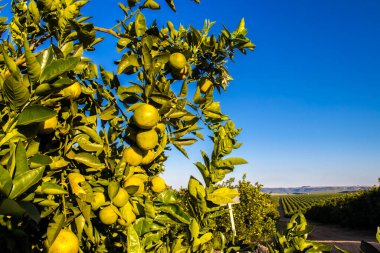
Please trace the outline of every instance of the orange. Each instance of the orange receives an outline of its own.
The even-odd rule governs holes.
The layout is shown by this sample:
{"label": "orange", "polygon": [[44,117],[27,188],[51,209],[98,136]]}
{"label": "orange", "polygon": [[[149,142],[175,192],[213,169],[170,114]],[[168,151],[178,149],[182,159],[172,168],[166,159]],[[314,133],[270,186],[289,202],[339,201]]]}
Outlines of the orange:
{"label": "orange", "polygon": [[115,206],[120,207],[121,207],[127,204],[129,197],[128,193],[125,189],[121,188],[119,188],[119,190],[115,197],[113,198],[112,202]]}
{"label": "orange", "polygon": [[126,148],[123,153],[123,158],[125,159],[126,163],[133,166],[137,166],[141,164],[142,158],[142,151],[137,147],[132,146],[127,148]]}
{"label": "orange", "polygon": [[147,151],[143,154],[143,158],[141,164],[142,165],[147,165],[149,164],[154,160],[155,156],[155,152],[153,150],[149,150]]}
{"label": "orange", "polygon": [[179,70],[183,69],[186,65],[186,57],[181,53],[177,52],[172,54],[171,54],[169,59],[169,63],[171,67],[175,70]]}
{"label": "orange", "polygon": [[166,186],[165,182],[161,177],[157,176],[155,176],[151,181],[151,187],[152,191],[156,192],[157,193],[163,192],[166,188]]}
{"label": "orange", "polygon": [[146,129],[150,129],[154,127],[158,123],[159,119],[159,115],[158,111],[154,106],[144,103],[137,107],[134,112],[133,119],[135,123],[139,128]]}
{"label": "orange", "polygon": [[50,118],[40,123],[39,134],[45,135],[48,134],[53,133],[56,128],[58,124],[58,120],[56,116],[51,118]]}
{"label": "orange", "polygon": [[158,143],[158,137],[157,133],[154,129],[150,129],[152,130],[140,131],[138,132],[136,136],[136,142],[139,148],[143,150],[149,150],[154,148]]}
{"label": "orange", "polygon": [[144,183],[142,179],[136,176],[132,176],[126,180],[124,184],[124,188],[126,189],[129,194],[131,194],[135,195],[143,193],[145,190]]}
{"label": "orange", "polygon": [[61,230],[51,246],[49,248],[47,240],[46,242],[48,250],[48,253],[78,253],[79,251],[79,241],[77,237],[72,231],[66,230]]}
{"label": "orange", "polygon": [[117,221],[118,217],[117,213],[113,210],[111,206],[108,206],[104,208],[99,212],[99,218],[102,223],[108,225],[114,224]]}

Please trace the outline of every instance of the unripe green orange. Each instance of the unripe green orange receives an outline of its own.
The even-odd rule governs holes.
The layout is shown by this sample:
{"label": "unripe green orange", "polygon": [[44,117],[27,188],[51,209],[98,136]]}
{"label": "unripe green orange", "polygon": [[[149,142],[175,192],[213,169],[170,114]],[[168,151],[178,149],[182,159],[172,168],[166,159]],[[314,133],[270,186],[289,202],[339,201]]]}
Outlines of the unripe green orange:
{"label": "unripe green orange", "polygon": [[187,64],[186,59],[186,57],[181,53],[177,52],[172,54],[171,54],[169,59],[169,63],[171,67],[175,70],[179,70],[183,69],[186,65]]}
{"label": "unripe green orange", "polygon": [[96,211],[97,210],[103,205],[106,201],[104,193],[100,192],[94,192],[94,201],[92,202],[91,203],[92,210]]}
{"label": "unripe green orange", "polygon": [[128,193],[125,189],[121,188],[119,188],[119,190],[115,197],[113,198],[112,202],[115,206],[120,207],[121,207],[127,204],[129,197]]}
{"label": "unripe green orange", "polygon": [[136,142],[139,148],[146,151],[147,150],[153,149],[158,143],[158,136],[156,131],[154,130],[156,129],[150,129],[152,130],[139,131],[136,136]]}
{"label": "unripe green orange", "polygon": [[108,206],[104,208],[99,212],[99,218],[102,223],[106,225],[110,225],[115,223],[117,221],[118,217],[117,213],[113,210],[111,206]]}
{"label": "unripe green orange", "polygon": [[150,129],[154,127],[158,122],[160,117],[159,116],[158,110],[153,106],[149,104],[144,103],[137,107],[134,112],[133,119],[135,123],[139,128],[146,129]]}
{"label": "unripe green orange", "polygon": [[141,164],[142,158],[142,152],[138,147],[132,146],[127,148],[126,148],[123,153],[123,157],[127,164],[134,166],[137,166]]}

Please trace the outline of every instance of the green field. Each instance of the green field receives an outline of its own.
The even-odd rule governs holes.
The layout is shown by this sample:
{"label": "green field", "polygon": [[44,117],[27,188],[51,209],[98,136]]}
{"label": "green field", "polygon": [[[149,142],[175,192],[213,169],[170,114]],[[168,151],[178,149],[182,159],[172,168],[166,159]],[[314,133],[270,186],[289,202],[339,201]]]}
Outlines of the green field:
{"label": "green field", "polygon": [[350,193],[328,192],[323,193],[303,194],[290,194],[273,196],[273,199],[276,203],[276,199],[278,199],[279,204],[282,204],[283,209],[285,217],[289,217],[291,216],[299,211],[304,212],[313,206],[320,204],[325,201],[338,197],[342,196]]}

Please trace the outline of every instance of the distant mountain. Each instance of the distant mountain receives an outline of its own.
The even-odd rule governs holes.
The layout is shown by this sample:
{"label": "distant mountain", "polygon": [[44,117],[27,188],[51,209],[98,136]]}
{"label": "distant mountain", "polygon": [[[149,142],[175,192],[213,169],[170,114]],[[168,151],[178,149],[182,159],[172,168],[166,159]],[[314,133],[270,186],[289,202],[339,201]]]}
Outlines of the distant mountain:
{"label": "distant mountain", "polygon": [[302,186],[302,187],[274,188],[262,188],[261,191],[264,192],[268,193],[287,194],[298,194],[309,193],[328,192],[328,191],[335,192],[352,191],[356,191],[362,189],[369,189],[372,187],[370,186]]}

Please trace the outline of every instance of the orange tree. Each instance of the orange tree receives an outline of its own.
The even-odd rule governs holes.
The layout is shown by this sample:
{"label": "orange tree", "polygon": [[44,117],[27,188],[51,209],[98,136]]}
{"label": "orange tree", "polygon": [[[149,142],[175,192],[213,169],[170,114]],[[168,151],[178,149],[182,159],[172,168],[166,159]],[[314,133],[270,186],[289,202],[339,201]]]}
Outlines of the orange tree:
{"label": "orange tree", "polygon": [[[88,1],[66,0],[15,0],[11,2],[12,16],[9,21],[4,17],[0,18],[1,47],[0,64],[0,242],[2,252],[80,252],[208,252],[216,248],[226,248],[225,244],[214,244],[218,236],[214,218],[220,215],[220,205],[231,201],[238,193],[228,188],[213,188],[219,182],[239,164],[246,163],[242,158],[225,157],[241,145],[235,140],[240,131],[228,117],[221,112],[220,105],[213,97],[214,92],[224,92],[231,78],[225,66],[228,59],[232,59],[236,51],[244,52],[255,47],[247,37],[243,19],[235,31],[222,30],[219,35],[208,35],[213,23],[206,21],[203,29],[176,27],[169,21],[160,28],[155,21],[149,24],[142,12],[161,9],[159,4],[167,4],[175,11],[174,1],[170,0],[164,2],[129,0],[126,5],[118,4],[126,16],[111,29],[96,27],[80,10]],[[187,156],[184,146],[190,145],[202,138],[201,127],[208,127],[214,147],[210,155],[202,151],[204,162],[195,163],[202,175],[204,183],[192,177],[188,185],[190,206],[181,207],[175,193],[167,189],[165,182],[159,175],[164,169],[167,152],[172,146]],[[117,62],[117,73],[112,73],[85,56],[85,51],[93,51],[95,45],[103,40],[99,35],[102,31],[117,37],[117,48],[122,57]],[[122,83],[119,79],[120,75],[129,76],[129,83]],[[175,82],[182,84],[179,90],[172,89]]]}

